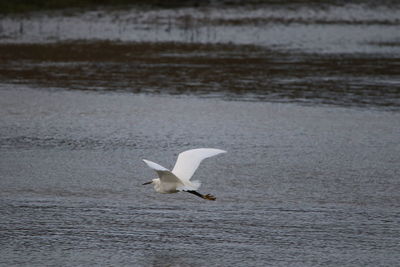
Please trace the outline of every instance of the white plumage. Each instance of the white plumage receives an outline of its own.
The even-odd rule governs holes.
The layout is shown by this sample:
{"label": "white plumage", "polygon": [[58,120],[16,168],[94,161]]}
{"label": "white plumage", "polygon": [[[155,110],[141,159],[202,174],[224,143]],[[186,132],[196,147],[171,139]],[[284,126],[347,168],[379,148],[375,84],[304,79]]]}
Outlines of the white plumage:
{"label": "white plumage", "polygon": [[215,200],[215,197],[208,195],[203,195],[195,191],[202,185],[199,181],[190,181],[191,178],[201,162],[205,159],[222,153],[226,153],[226,151],[212,148],[199,148],[197,149],[188,150],[179,154],[175,165],[172,171],[171,171],[160,165],[151,161],[144,159],[143,160],[149,167],[157,172],[159,178],[154,179],[150,182],[143,184],[153,184],[156,191],[160,193],[175,193],[181,191],[186,191],[208,200]]}

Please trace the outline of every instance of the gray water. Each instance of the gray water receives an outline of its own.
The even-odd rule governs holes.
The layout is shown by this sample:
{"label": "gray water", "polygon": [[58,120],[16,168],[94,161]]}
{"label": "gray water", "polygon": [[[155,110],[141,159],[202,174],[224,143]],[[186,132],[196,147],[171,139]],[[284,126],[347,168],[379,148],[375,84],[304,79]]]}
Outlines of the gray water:
{"label": "gray water", "polygon": [[[271,103],[228,101],[181,97],[138,95],[126,93],[112,94],[31,90],[27,88],[3,88],[1,92],[1,204],[1,263],[5,265],[129,265],[162,266],[249,265],[253,266],[324,265],[378,265],[395,266],[399,261],[400,220],[399,177],[399,114],[391,112]],[[140,185],[155,176],[140,160],[147,158],[171,168],[178,153],[194,147],[214,147],[226,149],[229,153],[204,161],[195,176],[203,182],[200,192],[215,194],[218,200],[212,203],[184,193],[165,195],[155,193],[152,188]]]}
{"label": "gray water", "polygon": [[[26,23],[25,19],[2,17],[3,32],[0,51],[0,266],[331,266],[396,266],[400,261],[400,130],[398,65],[400,56],[393,26],[399,23],[392,5],[375,8],[361,5],[318,7],[300,4],[295,6],[274,6],[275,14],[265,7],[244,13],[233,8],[223,12],[204,9],[181,9],[146,11],[144,18],[159,17],[157,28],[170,27],[178,32],[180,14],[201,18],[207,10],[212,19],[196,23],[217,23],[243,39],[248,32],[237,31],[238,21],[257,32],[266,25],[296,32],[299,26],[313,30],[313,44],[302,43],[294,35],[279,47],[275,46],[273,34],[262,38],[271,42],[257,43],[258,38],[248,39],[248,43],[262,46],[253,47],[234,41],[228,45],[214,43],[218,38],[207,41],[195,25],[187,25],[186,33],[168,36],[192,45],[180,45],[159,40],[123,40],[137,43],[123,43],[104,28],[105,43],[98,41],[97,20],[87,18],[101,12],[100,20],[110,21],[109,12],[99,10],[68,17],[56,15],[34,15],[32,19],[61,21],[58,27],[75,25],[77,30],[59,31],[57,43],[51,43],[47,28],[10,30],[3,25]],[[224,148],[228,153],[203,161],[194,178],[202,181],[201,193],[216,195],[217,201],[206,201],[185,192],[167,195],[155,193],[151,186],[141,186],[156,175],[140,160],[146,158],[171,169],[179,152],[196,147]],[[360,33],[348,42],[319,38],[324,29]],[[120,11],[121,22],[115,26],[122,36],[139,36],[122,27],[137,11]],[[84,45],[76,34],[81,30],[87,33]],[[155,28],[148,26],[147,33],[154,38]],[[283,18],[284,23],[270,14]]]}

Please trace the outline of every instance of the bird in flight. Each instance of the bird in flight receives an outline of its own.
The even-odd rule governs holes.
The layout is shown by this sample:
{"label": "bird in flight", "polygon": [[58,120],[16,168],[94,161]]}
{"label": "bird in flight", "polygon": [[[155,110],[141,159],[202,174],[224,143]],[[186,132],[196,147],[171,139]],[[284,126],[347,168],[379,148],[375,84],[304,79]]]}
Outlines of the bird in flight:
{"label": "bird in flight", "polygon": [[212,148],[198,148],[185,151],[179,154],[175,165],[172,171],[169,170],[158,164],[148,160],[144,159],[143,160],[149,167],[157,172],[159,178],[152,179],[152,181],[144,183],[143,185],[150,184],[154,184],[155,191],[166,194],[175,193],[182,191],[190,193],[207,200],[215,200],[216,198],[210,194],[204,195],[198,192],[197,191],[201,184],[199,180],[192,181],[190,180],[197,168],[204,159],[215,156],[222,153],[226,153],[226,151]]}

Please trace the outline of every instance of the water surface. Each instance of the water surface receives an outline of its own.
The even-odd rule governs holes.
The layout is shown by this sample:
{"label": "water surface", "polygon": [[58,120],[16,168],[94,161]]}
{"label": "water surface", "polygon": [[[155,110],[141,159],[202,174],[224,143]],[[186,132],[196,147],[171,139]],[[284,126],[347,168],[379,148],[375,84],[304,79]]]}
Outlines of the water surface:
{"label": "water surface", "polygon": [[[324,5],[297,1],[290,4],[268,4],[255,7],[151,9],[104,10],[30,14],[22,16],[2,16],[0,23],[0,265],[9,266],[77,265],[120,266],[396,266],[400,260],[400,184],[399,45],[397,4],[389,1],[376,5],[332,1]],[[179,152],[196,147],[213,147],[228,150],[226,154],[204,161],[194,176],[203,182],[200,192],[217,196],[216,202],[206,201],[186,193],[163,195],[141,184],[156,176],[140,159],[147,158],[171,169]]]}
{"label": "water surface", "polygon": [[[214,100],[197,98],[137,95],[129,93],[108,94],[7,88],[1,90],[1,209],[2,263],[6,265],[80,265],[130,265],[161,266],[167,263],[173,266],[192,265],[293,265],[394,265],[398,262],[400,233],[399,222],[399,117],[398,113],[344,108],[311,107],[288,104]],[[171,168],[178,152],[191,148],[204,146],[228,149],[228,153],[204,162],[195,177],[203,182],[201,192],[217,195],[217,202],[208,202],[189,194],[162,195],[140,184],[154,177],[154,173],[141,162],[140,158],[147,158]]]}

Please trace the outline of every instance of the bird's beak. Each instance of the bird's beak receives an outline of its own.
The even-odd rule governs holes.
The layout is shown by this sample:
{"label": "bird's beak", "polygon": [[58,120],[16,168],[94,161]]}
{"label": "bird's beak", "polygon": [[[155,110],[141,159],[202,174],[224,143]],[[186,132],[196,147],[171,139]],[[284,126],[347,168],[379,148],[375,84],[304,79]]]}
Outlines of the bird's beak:
{"label": "bird's beak", "polygon": [[149,182],[144,183],[141,185],[145,185],[150,184],[153,182],[151,181]]}

